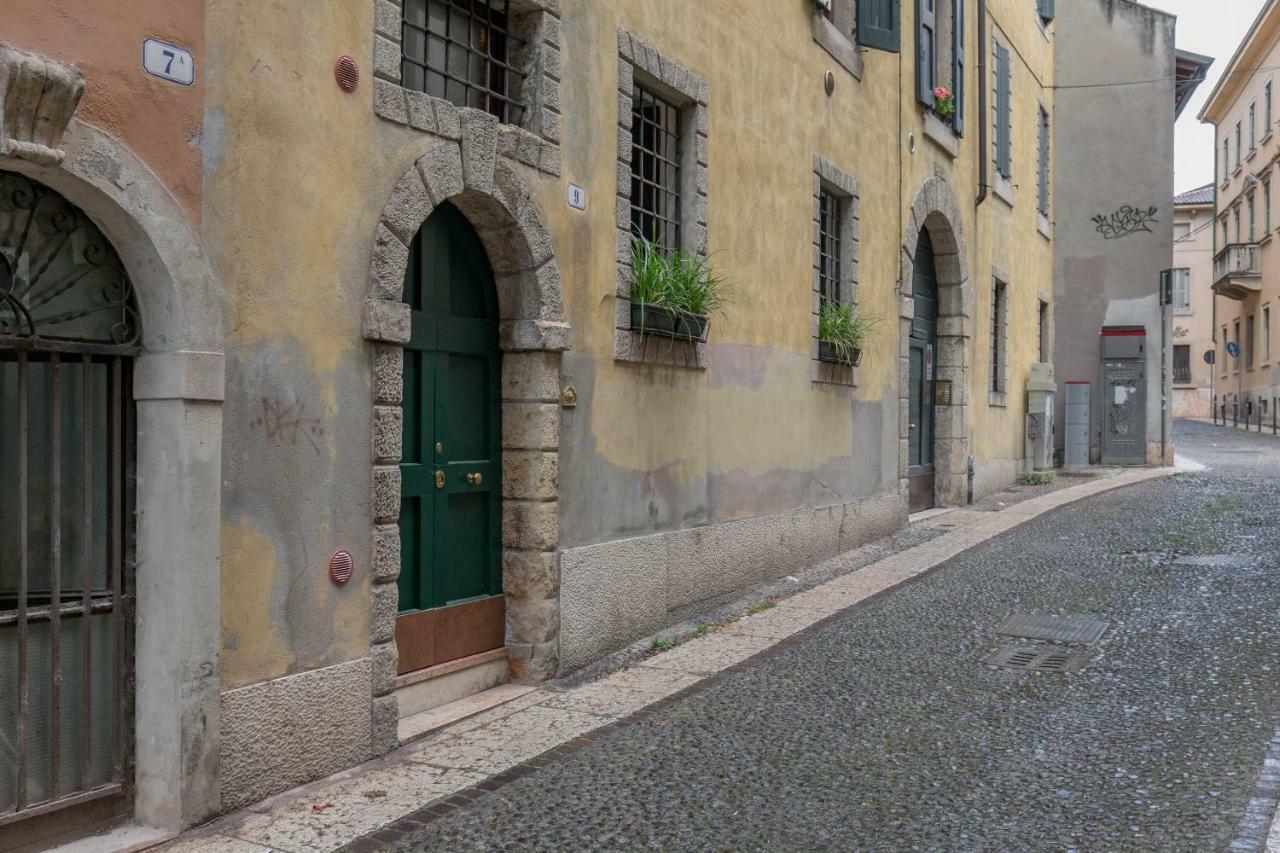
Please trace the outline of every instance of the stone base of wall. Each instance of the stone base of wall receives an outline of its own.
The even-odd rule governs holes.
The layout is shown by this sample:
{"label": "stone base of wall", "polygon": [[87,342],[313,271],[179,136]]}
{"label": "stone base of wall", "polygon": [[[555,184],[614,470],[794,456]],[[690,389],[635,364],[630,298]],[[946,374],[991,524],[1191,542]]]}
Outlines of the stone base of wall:
{"label": "stone base of wall", "polygon": [[323,777],[365,761],[371,757],[370,713],[371,671],[369,658],[365,658],[227,691],[221,695],[221,806],[224,812],[233,810],[290,788]]}
{"label": "stone base of wall", "polygon": [[738,591],[800,571],[874,539],[888,535],[906,524],[906,505],[896,491],[859,501],[722,523],[565,550],[561,552],[561,674],[568,673],[689,616],[701,606],[710,607]]}
{"label": "stone base of wall", "polygon": [[974,460],[974,501],[979,500],[988,495],[1005,489],[1015,483],[1024,469],[1024,459],[1002,459]]}
{"label": "stone base of wall", "polygon": [[1211,418],[1212,398],[1208,388],[1174,388],[1172,395],[1172,413],[1174,418]]}

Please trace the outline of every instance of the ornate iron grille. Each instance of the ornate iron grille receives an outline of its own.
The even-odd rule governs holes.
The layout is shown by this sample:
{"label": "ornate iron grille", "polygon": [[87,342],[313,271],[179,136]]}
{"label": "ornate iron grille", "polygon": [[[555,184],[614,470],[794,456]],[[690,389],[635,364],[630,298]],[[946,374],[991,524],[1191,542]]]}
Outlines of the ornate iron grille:
{"label": "ornate iron grille", "polygon": [[402,16],[402,82],[404,86],[447,100],[456,105],[478,108],[495,115],[502,122],[519,124],[524,107],[512,98],[523,78],[510,63],[511,35],[509,29],[508,3],[504,0],[405,0]]}
{"label": "ornate iron grille", "polygon": [[1192,381],[1191,360],[1191,345],[1173,345],[1173,382],[1179,384],[1188,384]]}
{"label": "ornate iron grille", "polygon": [[839,219],[840,201],[836,196],[822,189],[819,196],[819,290],[821,299],[836,305],[841,304],[841,281]]}
{"label": "ornate iron grille", "polygon": [[91,800],[112,797],[124,807],[132,757],[132,611],[134,426],[130,374],[139,333],[131,286],[115,251],[92,223],[62,196],[20,175],[0,171],[0,698],[0,827]]}
{"label": "ornate iron grille", "polygon": [[637,84],[633,100],[631,183],[630,203],[632,229],[634,233],[672,250],[680,249],[680,201],[681,109]]}

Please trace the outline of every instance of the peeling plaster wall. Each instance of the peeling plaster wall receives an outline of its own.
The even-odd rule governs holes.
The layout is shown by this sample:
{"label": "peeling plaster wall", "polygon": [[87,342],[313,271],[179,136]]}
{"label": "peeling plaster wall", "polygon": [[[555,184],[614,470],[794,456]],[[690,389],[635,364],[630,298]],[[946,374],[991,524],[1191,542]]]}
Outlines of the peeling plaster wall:
{"label": "peeling plaster wall", "polygon": [[[1101,452],[1100,331],[1105,324],[1143,325],[1147,333],[1146,362],[1147,379],[1146,434],[1148,464],[1159,462],[1161,431],[1161,334],[1169,335],[1158,301],[1159,272],[1172,266],[1172,201],[1174,17],[1124,0],[1080,0],[1058,5],[1056,52],[1057,102],[1054,164],[1057,177],[1055,287],[1057,302],[1055,361],[1059,388],[1066,381],[1092,381],[1091,461],[1098,461]],[[1136,230],[1108,239],[1092,216],[1110,217],[1126,205],[1139,209],[1156,208],[1155,215]],[[1062,449],[1065,393],[1058,394],[1055,442]],[[1091,84],[1121,80],[1156,80],[1141,86],[1096,86]]]}

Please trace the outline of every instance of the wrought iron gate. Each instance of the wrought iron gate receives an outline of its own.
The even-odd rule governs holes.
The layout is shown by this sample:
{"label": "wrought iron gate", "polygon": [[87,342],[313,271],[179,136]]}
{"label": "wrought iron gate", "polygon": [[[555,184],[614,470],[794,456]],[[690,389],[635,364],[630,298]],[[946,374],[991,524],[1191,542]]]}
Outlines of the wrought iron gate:
{"label": "wrought iron gate", "polygon": [[92,802],[95,823],[128,809],[132,754],[133,540],[134,424],[130,379],[140,333],[131,285],[115,250],[85,214],[57,193],[19,174],[0,171],[0,832],[11,833],[56,810],[59,826],[39,830],[50,836],[68,831],[65,809]]}

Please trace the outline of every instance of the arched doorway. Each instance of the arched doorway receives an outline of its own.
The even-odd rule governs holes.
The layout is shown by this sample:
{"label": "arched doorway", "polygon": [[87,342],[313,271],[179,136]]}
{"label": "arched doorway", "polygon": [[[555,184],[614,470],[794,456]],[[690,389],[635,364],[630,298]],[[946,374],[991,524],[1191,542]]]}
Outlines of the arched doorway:
{"label": "arched doorway", "polygon": [[56,191],[25,175],[0,170],[0,698],[0,832],[22,844],[40,844],[77,826],[87,829],[128,815],[132,800],[133,719],[132,706],[134,559],[133,497],[135,446],[132,362],[140,350],[141,331],[131,281],[113,245],[80,209]]}
{"label": "arched doorway", "polygon": [[411,243],[404,297],[411,310],[411,336],[404,348],[403,452],[401,463],[399,613],[396,623],[399,676],[505,648],[505,605],[502,589],[501,496],[501,408],[497,294],[492,269],[476,231],[457,208],[445,201],[426,220]]}
{"label": "arched doorway", "polygon": [[927,229],[921,229],[915,251],[912,279],[913,316],[911,321],[909,340],[908,448],[909,512],[916,512],[935,506],[935,376],[937,347],[938,289],[932,243]]}

